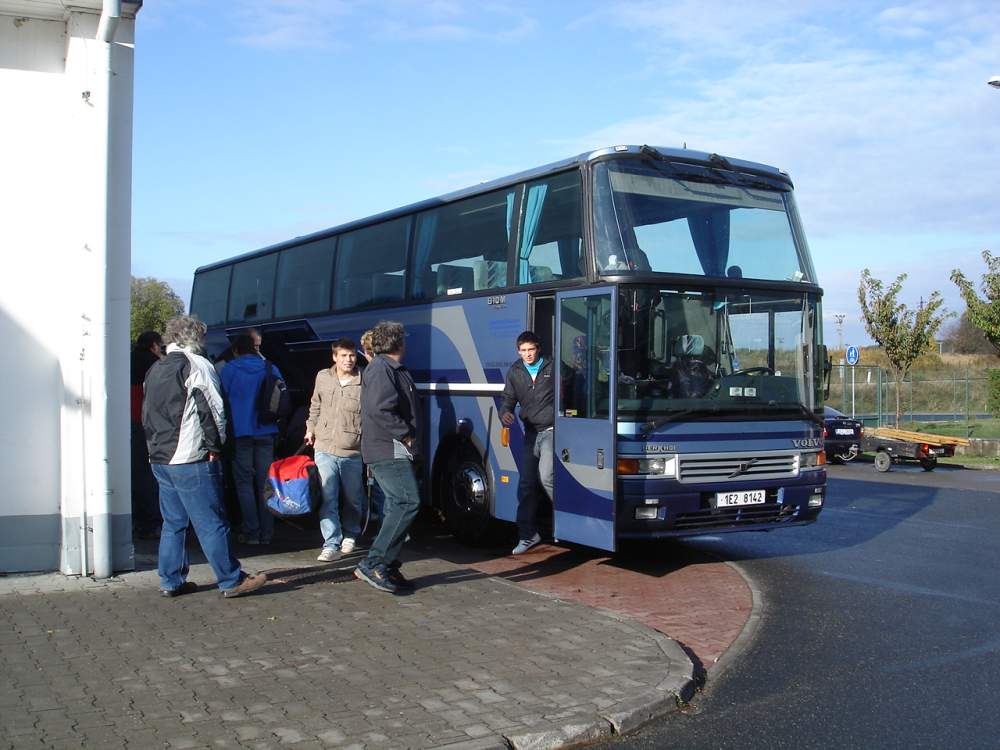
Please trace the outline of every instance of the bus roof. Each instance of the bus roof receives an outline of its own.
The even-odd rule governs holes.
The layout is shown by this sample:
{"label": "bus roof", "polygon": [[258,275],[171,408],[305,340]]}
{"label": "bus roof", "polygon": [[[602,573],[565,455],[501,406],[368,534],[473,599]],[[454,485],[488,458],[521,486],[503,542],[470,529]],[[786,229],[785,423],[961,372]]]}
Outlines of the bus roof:
{"label": "bus roof", "polygon": [[319,239],[442,205],[464,198],[502,188],[510,185],[540,178],[581,164],[614,155],[638,155],[652,150],[666,160],[762,174],[790,183],[787,174],[774,167],[754,162],[724,157],[711,153],[683,149],[628,145],[619,145],[582,153],[576,156],[465,188],[442,195],[290,239],[199,267],[195,270],[196,274],[244,260]]}

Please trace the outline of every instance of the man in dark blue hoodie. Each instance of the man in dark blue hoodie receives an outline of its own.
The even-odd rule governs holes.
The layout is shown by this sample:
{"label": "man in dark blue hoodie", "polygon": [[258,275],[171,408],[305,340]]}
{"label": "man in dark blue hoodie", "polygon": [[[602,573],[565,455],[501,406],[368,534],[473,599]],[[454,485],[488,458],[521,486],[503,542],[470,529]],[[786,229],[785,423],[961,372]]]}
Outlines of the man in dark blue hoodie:
{"label": "man in dark blue hoodie", "polygon": [[235,440],[235,450],[233,460],[233,475],[242,516],[242,529],[238,541],[248,544],[270,544],[273,536],[273,518],[266,508],[263,493],[269,467],[274,460],[274,443],[279,429],[275,422],[261,422],[258,407],[258,397],[265,378],[266,367],[272,367],[275,377],[282,378],[277,368],[259,355],[252,335],[240,334],[233,343],[235,357],[223,368],[220,376]]}

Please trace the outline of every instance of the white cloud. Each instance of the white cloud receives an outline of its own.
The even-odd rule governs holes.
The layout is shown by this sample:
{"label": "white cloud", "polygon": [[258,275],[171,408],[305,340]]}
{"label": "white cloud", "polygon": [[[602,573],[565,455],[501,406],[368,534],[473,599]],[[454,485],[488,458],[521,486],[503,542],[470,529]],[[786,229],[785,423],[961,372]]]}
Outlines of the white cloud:
{"label": "white cloud", "polygon": [[[992,236],[1000,245],[997,200],[1000,190],[1000,94],[984,84],[1000,50],[1000,30],[987,3],[907,3],[881,9],[869,4],[796,3],[738,4],[681,0],[675,3],[638,2],[613,4],[601,17],[633,34],[645,59],[646,75],[667,82],[666,91],[653,110],[617,121],[574,139],[570,148],[580,151],[613,143],[641,143],[698,149],[774,164],[787,170],[796,182],[798,200],[832,310],[858,310],[854,296],[861,265],[848,268],[817,253],[824,240],[869,233],[883,236],[973,234]],[[939,252],[908,253],[905,245],[890,242],[868,263],[890,277],[903,270],[912,273],[907,286],[916,298],[939,288],[954,309],[962,309],[946,276],[958,256],[969,257],[981,247],[942,244]],[[578,23],[596,23],[592,15]]]}
{"label": "white cloud", "polygon": [[325,0],[321,4],[308,0],[249,0],[233,6],[235,21],[239,30],[234,40],[246,45],[268,49],[295,48],[324,48],[335,44],[337,35],[345,18],[350,15],[354,7],[353,3],[336,0]]}
{"label": "white cloud", "polygon": [[[691,96],[664,96],[656,111],[612,123],[573,140],[577,150],[612,143],[634,142],[695,148],[777,164],[792,173],[800,189],[800,200],[813,232],[870,229],[936,228],[997,229],[995,198],[1000,190],[1000,138],[996,137],[1000,108],[1000,96],[983,83],[1000,44],[997,24],[978,26],[977,7],[948,8],[949,20],[938,28],[934,45],[883,45],[878,31],[893,22],[930,27],[943,22],[935,7],[920,3],[876,13],[854,37],[838,26],[817,27],[818,15],[805,6],[779,6],[773,14],[758,7],[706,5],[685,0],[666,9],[658,3],[613,6],[613,19],[635,33],[644,28],[651,39],[672,44],[690,62],[682,84],[673,72],[673,85],[691,90]],[[730,56],[738,49],[740,62],[723,68],[715,63],[720,56]],[[715,12],[724,20],[720,26],[705,24]],[[659,65],[671,56],[657,54],[652,64]],[[818,40],[803,47],[803,38]]]}
{"label": "white cloud", "polygon": [[236,6],[235,17],[240,31],[234,39],[239,43],[271,49],[320,48],[344,48],[361,37],[440,42],[464,42],[482,40],[502,42],[516,41],[533,33],[538,25],[530,15],[514,7],[499,3],[473,4],[456,0],[354,0],[329,0],[319,3],[308,0],[250,0]]}

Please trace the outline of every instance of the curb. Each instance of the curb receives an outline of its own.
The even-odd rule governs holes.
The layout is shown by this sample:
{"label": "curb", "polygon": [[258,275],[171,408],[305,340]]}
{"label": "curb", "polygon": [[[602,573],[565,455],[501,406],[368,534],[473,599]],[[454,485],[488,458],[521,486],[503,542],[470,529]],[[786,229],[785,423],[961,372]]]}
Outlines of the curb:
{"label": "curb", "polygon": [[759,589],[750,575],[739,563],[728,560],[721,560],[738,573],[744,581],[751,593],[752,600],[751,611],[739,634],[726,650],[712,666],[708,668],[707,674],[713,681],[718,679],[731,667],[733,662],[744,652],[755,639],[760,626],[765,608],[765,600],[763,592]]}
{"label": "curb", "polygon": [[[552,725],[532,731],[444,746],[436,750],[567,750],[633,732],[654,720],[678,710],[680,704],[689,701],[696,689],[694,663],[677,642],[665,635],[622,615],[602,608],[589,607],[593,611],[610,619],[629,625],[655,641],[670,663],[671,673],[655,687],[593,715],[578,714],[565,723]],[[547,593],[527,589],[505,579],[494,576],[495,580],[547,599],[584,606]]]}

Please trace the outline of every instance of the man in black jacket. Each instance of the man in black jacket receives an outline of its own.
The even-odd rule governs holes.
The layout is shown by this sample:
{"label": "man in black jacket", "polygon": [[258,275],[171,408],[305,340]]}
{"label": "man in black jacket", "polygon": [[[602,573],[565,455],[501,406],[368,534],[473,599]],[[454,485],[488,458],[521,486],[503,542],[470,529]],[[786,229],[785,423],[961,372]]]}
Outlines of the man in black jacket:
{"label": "man in black jacket", "polygon": [[189,566],[186,545],[187,529],[192,526],[223,595],[230,598],[250,593],[266,583],[266,574],[247,575],[231,552],[228,520],[222,502],[222,476],[220,456],[226,433],[226,422],[218,376],[202,353],[206,328],[203,322],[188,316],[177,316],[166,323],[167,355],[149,369],[144,382],[145,397],[142,406],[142,420],[152,471],[159,485],[159,501],[163,518],[158,557],[161,596],[173,597],[197,591],[197,585],[187,579]]}
{"label": "man in black jacket", "polygon": [[500,410],[501,422],[509,427],[515,420],[513,410],[519,403],[521,420],[524,426],[524,441],[518,492],[517,521],[520,541],[512,551],[515,555],[525,552],[540,542],[536,518],[541,484],[551,500],[553,496],[553,455],[554,387],[552,362],[541,355],[539,338],[531,331],[523,331],[516,342],[519,359],[509,368],[505,381]]}
{"label": "man in black jacket", "polygon": [[360,562],[355,570],[355,576],[382,591],[392,592],[412,589],[412,583],[401,574],[399,555],[408,532],[419,510],[421,500],[412,462],[420,455],[418,413],[415,384],[409,372],[402,364],[405,347],[405,332],[401,323],[381,322],[372,331],[372,345],[375,357],[362,373],[361,411],[362,415],[361,446],[362,457],[385,495],[383,522],[366,558]]}

